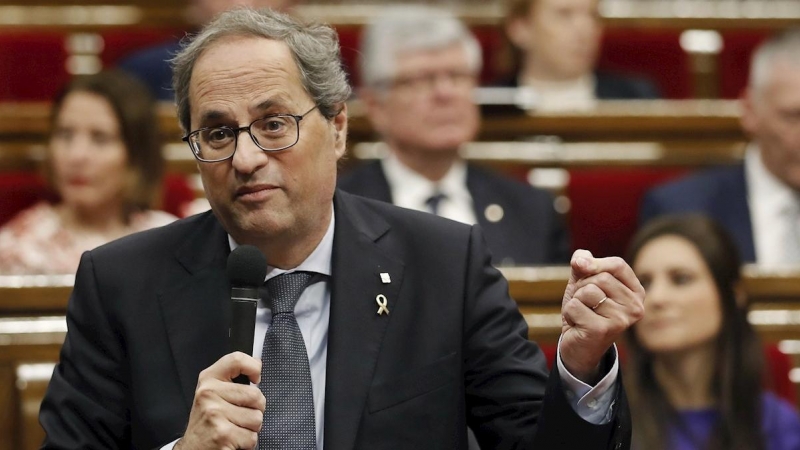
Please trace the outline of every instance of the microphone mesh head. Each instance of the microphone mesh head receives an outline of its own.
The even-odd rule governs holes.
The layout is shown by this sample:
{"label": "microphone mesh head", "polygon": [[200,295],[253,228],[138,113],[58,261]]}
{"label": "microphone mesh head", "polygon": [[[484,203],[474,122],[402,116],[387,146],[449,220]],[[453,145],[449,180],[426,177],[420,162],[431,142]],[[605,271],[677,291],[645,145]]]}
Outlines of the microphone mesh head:
{"label": "microphone mesh head", "polygon": [[267,262],[265,257],[258,248],[251,245],[241,245],[232,251],[229,256],[227,262],[227,273],[232,286],[247,287],[257,287],[264,283],[267,269]]}

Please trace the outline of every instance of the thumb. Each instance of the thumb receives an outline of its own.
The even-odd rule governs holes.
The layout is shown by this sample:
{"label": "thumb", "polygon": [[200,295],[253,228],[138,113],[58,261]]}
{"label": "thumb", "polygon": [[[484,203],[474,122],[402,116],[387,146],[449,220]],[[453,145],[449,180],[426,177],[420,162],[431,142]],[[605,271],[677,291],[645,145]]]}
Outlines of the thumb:
{"label": "thumb", "polygon": [[591,252],[583,249],[579,249],[574,252],[570,263],[571,269],[571,276],[570,281],[575,282],[587,276],[595,274],[596,270],[593,256]]}

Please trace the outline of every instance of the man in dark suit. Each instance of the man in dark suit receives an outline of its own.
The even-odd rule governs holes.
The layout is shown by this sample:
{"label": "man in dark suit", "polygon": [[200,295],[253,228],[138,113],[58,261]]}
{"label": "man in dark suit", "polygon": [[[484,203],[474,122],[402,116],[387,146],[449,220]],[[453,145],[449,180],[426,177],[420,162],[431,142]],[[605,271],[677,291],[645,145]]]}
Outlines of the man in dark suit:
{"label": "man in dark suit", "polygon": [[[526,324],[507,294],[507,284],[491,264],[479,229],[336,191],[336,164],[345,151],[349,89],[339,58],[335,31],[323,25],[303,25],[273,11],[230,10],[206,27],[175,59],[177,113],[198,164],[212,211],[118,241],[84,254],[69,305],[67,339],[41,408],[40,421],[48,435],[43,448],[292,448],[363,449],[400,448],[464,449],[469,425],[486,448],[628,448],[630,421],[612,342],[643,314],[644,291],[629,266],[617,258],[596,259],[583,250],[575,253],[562,311],[564,322],[556,367],[548,378],[541,350],[526,338]],[[266,296],[259,304],[253,346],[260,359],[227,349],[230,284],[223,269],[230,249],[246,244],[255,246],[267,257]],[[242,374],[254,384],[231,383]]]}
{"label": "man in dark suit", "polygon": [[752,140],[746,151],[744,164],[704,171],[653,189],[643,199],[640,214],[640,223],[660,215],[687,212],[702,212],[719,221],[735,238],[744,261],[767,265],[800,264],[800,158],[800,40],[800,30],[795,29],[778,34],[761,45],[753,55],[748,86],[743,96],[741,125]]}
{"label": "man in dark suit", "polygon": [[386,11],[366,27],[361,42],[361,69],[363,85],[359,92],[370,121],[382,138],[388,151],[387,157],[361,166],[339,178],[339,189],[412,209],[430,212],[465,223],[481,225],[495,263],[499,265],[565,264],[569,261],[569,243],[562,216],[555,211],[553,199],[548,192],[466,163],[459,155],[459,149],[476,136],[480,118],[473,94],[481,64],[480,48],[474,36],[458,19],[441,10],[420,6],[407,6]]}
{"label": "man in dark suit", "polygon": [[537,111],[553,111],[591,109],[597,100],[626,99],[652,99],[660,96],[653,82],[643,77],[626,75],[595,70],[601,43],[602,27],[598,0],[514,0],[510,3],[505,25],[506,34],[518,54],[518,72],[512,77],[497,84],[509,87],[529,87],[536,93],[535,107]]}

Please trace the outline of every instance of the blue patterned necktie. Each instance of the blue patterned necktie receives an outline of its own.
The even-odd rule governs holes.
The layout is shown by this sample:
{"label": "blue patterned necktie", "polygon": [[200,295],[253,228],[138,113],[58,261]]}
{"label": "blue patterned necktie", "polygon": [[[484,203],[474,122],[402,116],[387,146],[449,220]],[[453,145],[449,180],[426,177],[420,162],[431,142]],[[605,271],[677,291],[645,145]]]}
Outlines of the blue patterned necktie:
{"label": "blue patterned necktie", "polygon": [[294,314],[294,307],[302,292],[315,275],[307,272],[293,272],[275,277],[265,282],[272,308],[272,323],[267,331],[262,352],[262,364],[260,388],[266,398],[266,408],[263,424],[258,437],[258,450],[273,449],[316,449],[316,439],[314,405],[309,363],[305,344]]}

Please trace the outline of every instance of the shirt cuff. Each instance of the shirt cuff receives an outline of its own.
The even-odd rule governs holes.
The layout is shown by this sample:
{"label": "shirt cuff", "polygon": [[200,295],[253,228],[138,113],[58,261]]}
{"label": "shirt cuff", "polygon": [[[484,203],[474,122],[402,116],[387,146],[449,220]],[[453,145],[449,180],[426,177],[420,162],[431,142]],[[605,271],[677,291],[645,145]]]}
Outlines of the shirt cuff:
{"label": "shirt cuff", "polygon": [[162,449],[159,450],[173,450],[174,447],[180,439],[181,438],[179,438],[160,448]]}
{"label": "shirt cuff", "polygon": [[608,423],[613,416],[613,408],[617,389],[616,382],[619,372],[619,360],[616,345],[613,345],[614,363],[608,373],[593,387],[574,377],[565,367],[560,357],[560,344],[560,337],[556,358],[559,375],[565,388],[565,395],[573,410],[583,419],[590,423],[598,425]]}

